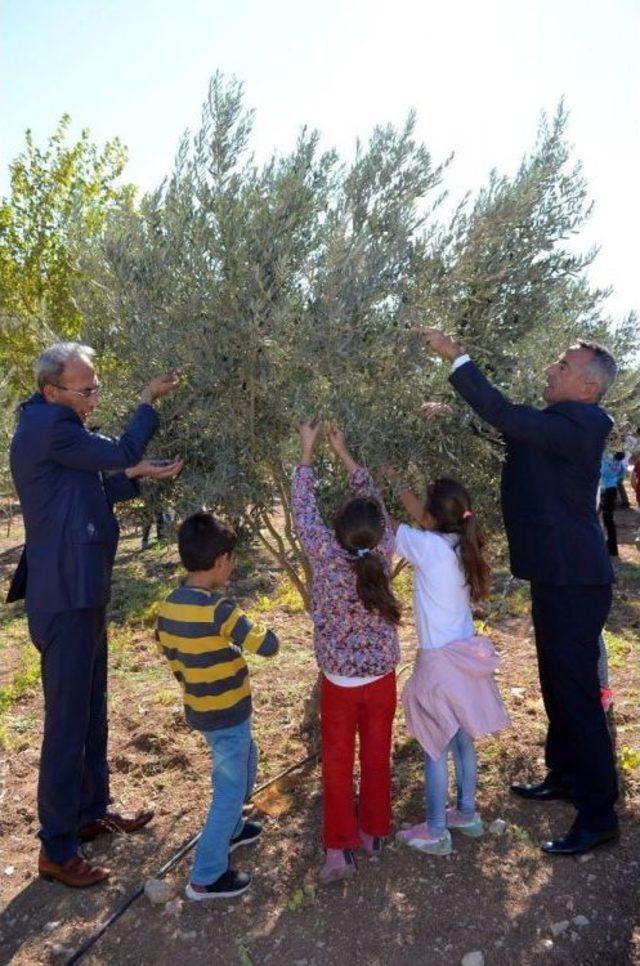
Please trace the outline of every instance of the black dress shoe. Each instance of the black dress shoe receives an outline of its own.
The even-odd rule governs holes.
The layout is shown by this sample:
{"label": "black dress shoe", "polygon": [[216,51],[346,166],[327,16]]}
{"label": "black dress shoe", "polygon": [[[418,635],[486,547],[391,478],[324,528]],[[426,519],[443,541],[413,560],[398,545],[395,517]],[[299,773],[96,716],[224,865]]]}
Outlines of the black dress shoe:
{"label": "black dress shoe", "polygon": [[594,832],[581,828],[572,827],[568,833],[555,840],[544,842],[541,847],[544,852],[553,855],[577,855],[588,851],[600,845],[619,840],[619,829],[617,825],[606,831]]}
{"label": "black dress shoe", "polygon": [[554,800],[572,801],[572,794],[567,788],[550,783],[546,780],[536,784],[511,784],[511,791],[516,795],[522,798],[530,800],[544,802]]}

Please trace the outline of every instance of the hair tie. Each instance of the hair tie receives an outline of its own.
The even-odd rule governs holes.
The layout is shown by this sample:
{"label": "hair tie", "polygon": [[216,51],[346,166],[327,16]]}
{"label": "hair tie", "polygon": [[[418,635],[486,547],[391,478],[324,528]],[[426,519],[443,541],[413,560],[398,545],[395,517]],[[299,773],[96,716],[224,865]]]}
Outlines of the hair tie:
{"label": "hair tie", "polygon": [[367,556],[371,554],[371,550],[368,548],[358,548],[360,549],[355,549],[351,551],[357,558],[362,558]]}
{"label": "hair tie", "polygon": [[462,519],[465,520],[474,516],[473,512],[469,508],[462,513]]}

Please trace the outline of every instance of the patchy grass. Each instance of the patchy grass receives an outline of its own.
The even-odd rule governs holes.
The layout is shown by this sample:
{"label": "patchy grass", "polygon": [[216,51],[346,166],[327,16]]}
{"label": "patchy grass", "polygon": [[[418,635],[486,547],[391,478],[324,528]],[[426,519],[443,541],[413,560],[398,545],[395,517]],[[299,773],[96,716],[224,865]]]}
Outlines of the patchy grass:
{"label": "patchy grass", "polygon": [[281,609],[291,615],[299,614],[305,611],[304,602],[299,592],[289,577],[284,576],[277,584],[273,592],[269,595],[260,595],[253,607],[253,613],[259,615],[271,612],[277,609]]}
{"label": "patchy grass", "polygon": [[21,698],[40,683],[40,657],[35,648],[26,648],[24,654],[22,664],[18,671],[14,674],[11,684],[0,689],[0,714],[7,710],[13,703]]}
{"label": "patchy grass", "polygon": [[506,596],[506,603],[507,613],[512,616],[521,616],[529,613],[531,606],[531,599],[530,590],[528,584],[520,584],[514,586]]}
{"label": "patchy grass", "polygon": [[482,607],[486,616],[496,621],[509,617],[518,617],[527,615],[530,611],[531,601],[529,583],[503,575],[496,576],[492,583],[492,590],[490,598]]}
{"label": "patchy grass", "polygon": [[628,773],[633,773],[640,770],[640,751],[634,750],[625,744],[620,750],[618,757],[618,762],[621,769]]}
{"label": "patchy grass", "polygon": [[409,566],[405,566],[393,579],[392,584],[393,590],[401,602],[405,607],[410,606],[412,600],[413,590],[413,569]]}
{"label": "patchy grass", "polygon": [[22,606],[18,604],[7,608],[0,618],[0,659],[4,673],[5,662],[8,666],[17,666],[26,647],[31,645],[26,620]]}
{"label": "patchy grass", "polygon": [[625,666],[632,647],[632,640],[635,635],[629,635],[624,637],[606,629],[603,634],[607,652],[609,667],[619,669]]}
{"label": "patchy grass", "polygon": [[14,714],[13,710],[17,702],[31,693],[39,684],[41,675],[40,668],[40,655],[34,647],[27,646],[23,648],[20,664],[14,672],[10,682],[0,689],[0,748],[9,747],[11,732],[30,730],[20,726],[20,717]]}

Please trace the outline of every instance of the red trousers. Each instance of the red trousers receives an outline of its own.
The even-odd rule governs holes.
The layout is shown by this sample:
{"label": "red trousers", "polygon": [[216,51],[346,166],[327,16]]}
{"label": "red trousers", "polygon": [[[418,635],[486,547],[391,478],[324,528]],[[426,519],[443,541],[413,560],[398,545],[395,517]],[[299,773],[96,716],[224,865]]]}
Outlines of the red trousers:
{"label": "red trousers", "polygon": [[[339,687],[323,677],[321,688],[321,721],[323,789],[324,799],[323,836],[325,848],[338,849],[351,849],[359,846],[358,828],[375,837],[388,836],[391,826],[391,740],[396,701],[396,677],[393,671],[373,683],[356,687]],[[359,737],[361,779],[357,808],[354,799],[353,780],[356,732]]]}

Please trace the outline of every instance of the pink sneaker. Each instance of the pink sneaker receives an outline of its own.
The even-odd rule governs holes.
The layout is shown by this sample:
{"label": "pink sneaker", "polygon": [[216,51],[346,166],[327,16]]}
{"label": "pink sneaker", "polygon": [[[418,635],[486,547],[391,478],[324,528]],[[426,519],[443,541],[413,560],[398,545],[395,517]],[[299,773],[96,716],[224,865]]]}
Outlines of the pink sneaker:
{"label": "pink sneaker", "polygon": [[613,702],[613,691],[608,687],[600,687],[600,698],[603,709],[607,714]]}
{"label": "pink sneaker", "polygon": [[319,873],[318,878],[320,884],[325,885],[351,876],[355,874],[357,870],[355,859],[352,850],[332,849],[327,849],[324,863]]}
{"label": "pink sneaker", "polygon": [[396,839],[412,848],[429,854],[440,855],[448,855],[453,851],[451,835],[447,828],[443,834],[434,833],[425,822],[407,829],[401,830],[396,833]]}
{"label": "pink sneaker", "polygon": [[482,836],[485,830],[483,822],[480,816],[476,811],[471,818],[454,808],[451,808],[446,810],[446,824],[448,829],[455,829],[470,837],[477,838]]}
{"label": "pink sneaker", "polygon": [[368,858],[379,857],[382,850],[382,838],[372,836],[361,830],[359,830],[360,847],[364,851]]}

